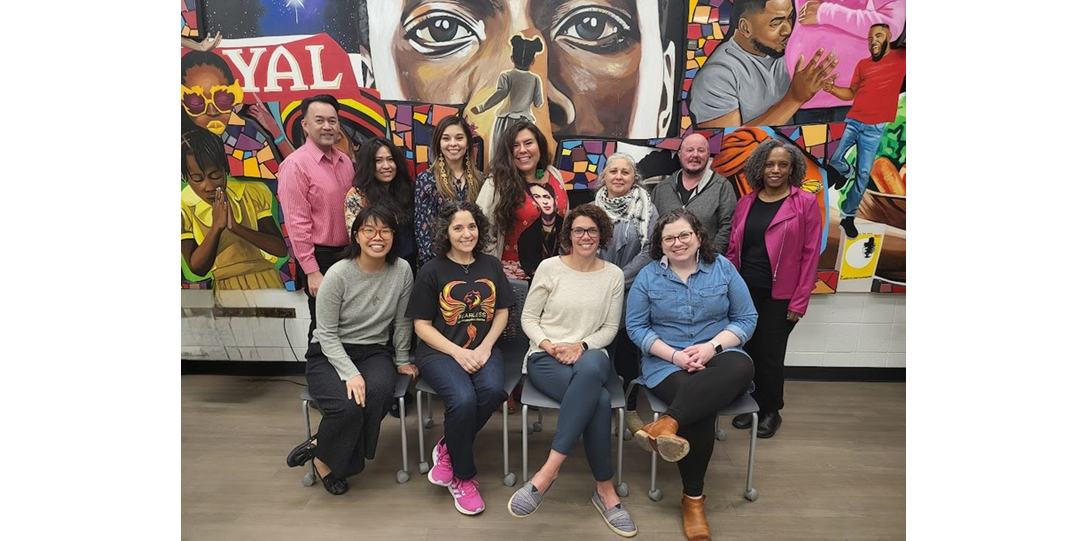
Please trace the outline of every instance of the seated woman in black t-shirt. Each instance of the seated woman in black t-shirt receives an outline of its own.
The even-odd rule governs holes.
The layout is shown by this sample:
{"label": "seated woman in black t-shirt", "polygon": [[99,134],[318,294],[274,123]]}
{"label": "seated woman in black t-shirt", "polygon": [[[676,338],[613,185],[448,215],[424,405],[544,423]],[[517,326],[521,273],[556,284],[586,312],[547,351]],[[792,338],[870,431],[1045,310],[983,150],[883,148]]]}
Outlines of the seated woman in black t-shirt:
{"label": "seated woman in black t-shirt", "polygon": [[484,511],[484,503],[478,491],[473,450],[475,437],[506,397],[503,387],[504,373],[502,357],[495,345],[507,323],[509,307],[513,304],[513,292],[499,260],[482,252],[491,239],[490,226],[481,209],[472,202],[455,201],[444,204],[438,213],[433,246],[436,256],[420,269],[408,303],[406,316],[414,320],[414,328],[419,340],[415,362],[422,376],[445,401],[444,435],[433,449],[433,466],[427,476],[433,484],[448,487],[458,512],[474,516]]}

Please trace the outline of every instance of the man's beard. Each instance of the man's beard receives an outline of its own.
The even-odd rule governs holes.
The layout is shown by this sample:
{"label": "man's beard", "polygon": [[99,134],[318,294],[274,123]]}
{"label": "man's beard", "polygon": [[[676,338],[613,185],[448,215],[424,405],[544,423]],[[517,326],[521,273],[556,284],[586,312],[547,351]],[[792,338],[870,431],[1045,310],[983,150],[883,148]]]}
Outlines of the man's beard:
{"label": "man's beard", "polygon": [[779,51],[768,46],[760,42],[753,38],[751,38],[751,45],[758,51],[772,58],[777,59],[783,57],[785,53],[785,49]]}
{"label": "man's beard", "polygon": [[872,54],[871,58],[875,62],[881,60],[885,55],[887,51],[889,46],[889,42],[884,41],[880,46],[878,54]]}

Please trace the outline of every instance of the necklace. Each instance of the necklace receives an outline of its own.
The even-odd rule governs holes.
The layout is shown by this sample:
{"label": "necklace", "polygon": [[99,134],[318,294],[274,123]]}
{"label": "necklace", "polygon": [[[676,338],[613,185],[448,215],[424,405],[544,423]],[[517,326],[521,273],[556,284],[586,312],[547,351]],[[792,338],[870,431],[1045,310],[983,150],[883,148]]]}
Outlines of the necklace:
{"label": "necklace", "polygon": [[448,259],[454,262],[462,267],[465,275],[468,275],[469,267],[473,264],[474,260],[471,260],[469,264],[462,264],[462,263],[455,260],[449,256],[448,255]]}

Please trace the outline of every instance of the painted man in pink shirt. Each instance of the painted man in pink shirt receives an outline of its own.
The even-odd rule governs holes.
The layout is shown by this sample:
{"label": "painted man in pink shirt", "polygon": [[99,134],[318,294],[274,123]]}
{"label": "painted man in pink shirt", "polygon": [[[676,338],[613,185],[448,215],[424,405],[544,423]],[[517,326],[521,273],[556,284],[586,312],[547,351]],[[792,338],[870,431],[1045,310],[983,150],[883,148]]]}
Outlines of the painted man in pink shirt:
{"label": "painted man in pink shirt", "polygon": [[302,127],[307,137],[306,143],[281,162],[278,178],[278,195],[284,210],[285,219],[284,223],[297,263],[297,285],[307,293],[311,319],[308,341],[312,337],[315,327],[315,299],[325,273],[339,258],[349,241],[343,218],[344,194],[351,188],[354,171],[350,157],[335,147],[339,126],[338,116],[339,104],[333,96],[322,94],[303,100],[301,107],[303,115]]}

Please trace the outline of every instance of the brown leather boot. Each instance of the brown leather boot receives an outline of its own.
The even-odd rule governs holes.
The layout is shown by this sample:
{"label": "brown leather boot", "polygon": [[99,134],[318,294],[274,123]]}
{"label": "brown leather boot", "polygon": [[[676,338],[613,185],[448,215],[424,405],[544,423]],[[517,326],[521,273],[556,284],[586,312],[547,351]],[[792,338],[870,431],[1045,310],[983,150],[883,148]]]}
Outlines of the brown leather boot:
{"label": "brown leather boot", "polygon": [[703,495],[698,499],[693,499],[683,494],[681,505],[684,531],[686,538],[690,541],[711,541],[711,532],[704,511],[704,506],[705,496]]}
{"label": "brown leather boot", "polygon": [[644,426],[634,436],[641,448],[648,451],[659,453],[662,458],[669,462],[677,462],[686,456],[690,449],[689,441],[684,438],[677,436],[678,422],[669,415],[663,415],[657,420]]}

